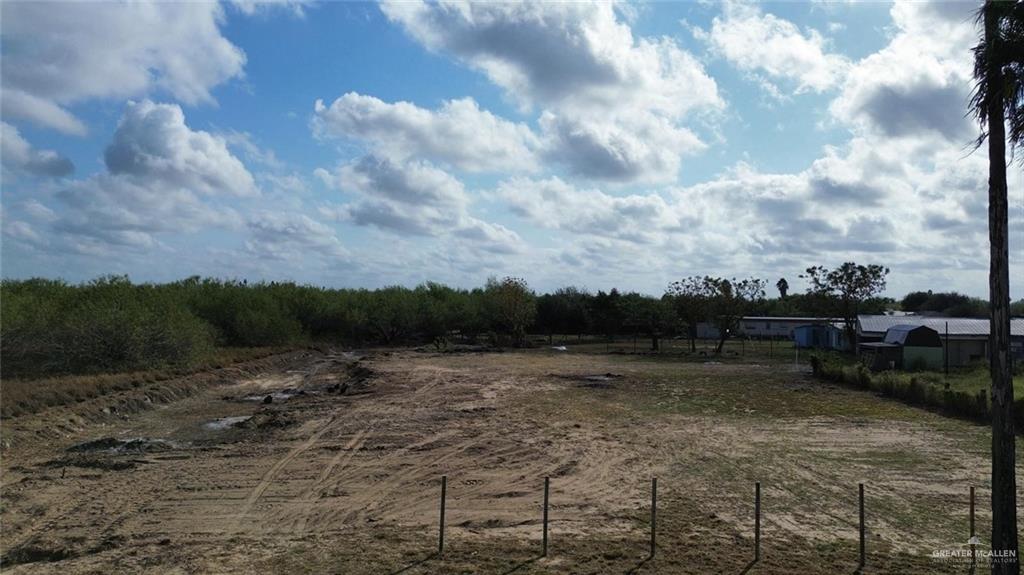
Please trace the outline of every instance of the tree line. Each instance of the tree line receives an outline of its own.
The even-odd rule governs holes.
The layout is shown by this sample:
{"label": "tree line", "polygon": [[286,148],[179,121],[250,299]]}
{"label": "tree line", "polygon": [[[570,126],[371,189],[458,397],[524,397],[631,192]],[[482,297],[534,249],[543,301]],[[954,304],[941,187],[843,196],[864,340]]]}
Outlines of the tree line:
{"label": "tree line", "polygon": [[805,294],[782,291],[777,298],[766,295],[767,281],[757,278],[731,279],[696,275],[671,283],[660,297],[613,289],[594,292],[572,286],[538,295],[520,278],[490,279],[480,288],[460,289],[430,282],[411,288],[396,286],[374,289],[331,289],[285,282],[254,283],[194,277],[167,284],[133,283],[126,277],[110,276],[77,285],[48,279],[4,280],[0,285],[0,376],[29,377],[56,374],[120,371],[189,364],[207,357],[217,346],[244,347],[280,346],[315,341],[333,341],[351,345],[381,345],[428,343],[444,346],[453,341],[516,346],[528,343],[527,335],[598,336],[612,339],[625,335],[647,337],[656,351],[662,337],[686,336],[694,350],[698,324],[706,322],[717,327],[719,352],[726,339],[737,332],[741,318],[748,315],[836,317],[855,318],[857,313],[879,313],[898,304],[878,295],[884,288],[885,268],[849,263],[832,270],[809,268],[805,275],[812,287]]}

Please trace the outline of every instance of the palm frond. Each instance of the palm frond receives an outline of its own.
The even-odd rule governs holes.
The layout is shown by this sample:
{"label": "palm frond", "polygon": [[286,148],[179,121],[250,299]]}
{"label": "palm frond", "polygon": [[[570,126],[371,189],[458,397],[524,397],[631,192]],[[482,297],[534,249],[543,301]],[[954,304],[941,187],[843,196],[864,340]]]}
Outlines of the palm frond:
{"label": "palm frond", "polygon": [[[976,12],[976,23],[983,29],[987,14],[995,17],[998,23],[998,32],[995,37],[986,40],[984,32],[974,48],[974,77],[976,82],[969,105],[969,112],[979,124],[981,133],[975,142],[975,147],[980,147],[988,137],[988,108],[994,98],[1001,96],[1007,128],[1007,137],[1012,153],[1024,143],[1024,0],[988,1]],[[998,69],[1001,73],[993,75],[992,69]],[[1024,164],[1024,155],[1020,159]]]}

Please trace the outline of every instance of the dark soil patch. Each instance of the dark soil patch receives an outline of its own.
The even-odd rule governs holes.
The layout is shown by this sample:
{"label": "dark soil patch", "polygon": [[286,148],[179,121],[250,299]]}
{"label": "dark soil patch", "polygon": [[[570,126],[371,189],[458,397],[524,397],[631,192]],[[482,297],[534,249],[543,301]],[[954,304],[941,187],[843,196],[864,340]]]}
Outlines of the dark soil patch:
{"label": "dark soil patch", "polygon": [[622,374],[608,372],[601,374],[548,374],[552,377],[579,382],[578,387],[603,389],[614,387],[613,382],[623,378]]}
{"label": "dark soil patch", "polygon": [[77,556],[74,552],[67,548],[50,548],[31,544],[27,544],[10,550],[0,558],[0,566],[5,568],[17,565],[42,562],[56,562],[65,560]]}

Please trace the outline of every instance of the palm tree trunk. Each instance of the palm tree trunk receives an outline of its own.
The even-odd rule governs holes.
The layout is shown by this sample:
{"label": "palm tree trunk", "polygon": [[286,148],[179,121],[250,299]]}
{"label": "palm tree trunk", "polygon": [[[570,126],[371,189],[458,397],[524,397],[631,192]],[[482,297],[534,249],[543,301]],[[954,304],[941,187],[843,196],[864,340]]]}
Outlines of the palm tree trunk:
{"label": "palm tree trunk", "polygon": [[988,78],[991,83],[991,98],[987,105],[989,168],[990,301],[989,360],[990,364],[992,411],[992,550],[1012,553],[1012,562],[993,561],[991,571],[993,575],[1016,575],[1020,573],[1017,557],[1018,539],[1016,512],[1015,451],[1012,372],[1009,345],[1010,336],[1008,250],[1008,211],[1003,89],[1004,83],[1001,66],[994,53],[998,42],[999,18],[989,1],[985,7],[984,20],[986,44],[993,53],[988,60]]}

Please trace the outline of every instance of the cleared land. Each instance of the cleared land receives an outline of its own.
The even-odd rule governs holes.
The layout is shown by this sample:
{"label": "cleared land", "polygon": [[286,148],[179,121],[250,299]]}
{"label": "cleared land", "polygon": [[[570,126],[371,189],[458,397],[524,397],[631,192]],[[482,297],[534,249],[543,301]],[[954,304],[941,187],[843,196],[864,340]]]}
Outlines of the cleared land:
{"label": "cleared land", "polygon": [[[353,353],[309,350],[283,354],[176,379],[146,384],[4,420],[0,548],[10,573],[150,572],[473,573],[852,573],[857,565],[857,483],[867,484],[869,555],[866,573],[966,573],[969,568],[928,558],[933,550],[959,548],[967,541],[969,486],[978,487],[978,532],[987,541],[988,433],[983,427],[813,380],[791,363],[733,357],[722,363],[648,356],[583,354],[551,351],[445,354],[410,351]],[[435,558],[439,476],[449,476],[446,553]],[[763,482],[763,559],[753,566],[753,482]],[[659,477],[658,555],[647,561],[650,477]],[[542,483],[551,476],[551,554],[539,559]]]}

